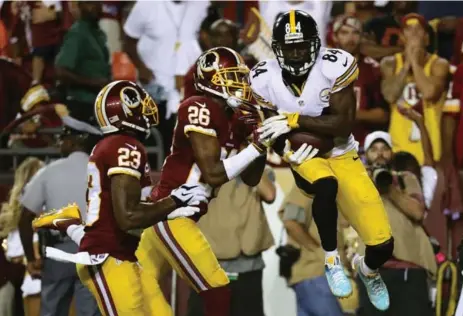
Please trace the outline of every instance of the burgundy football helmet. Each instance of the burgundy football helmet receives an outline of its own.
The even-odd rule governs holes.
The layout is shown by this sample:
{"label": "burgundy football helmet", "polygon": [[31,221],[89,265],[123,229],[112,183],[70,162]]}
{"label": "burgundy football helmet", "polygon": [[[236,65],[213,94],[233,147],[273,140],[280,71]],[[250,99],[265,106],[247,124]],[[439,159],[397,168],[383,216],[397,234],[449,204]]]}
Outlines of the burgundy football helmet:
{"label": "burgundy football helmet", "polygon": [[102,132],[105,134],[117,132],[121,130],[130,130],[143,133],[149,135],[150,127],[158,124],[158,109],[156,103],[144,89],[130,81],[122,80],[120,81],[115,81],[105,86],[99,93],[95,102],[95,116]]}
{"label": "burgundy football helmet", "polygon": [[234,108],[239,107],[243,102],[248,102],[252,99],[252,94],[248,79],[249,69],[246,65],[241,55],[232,49],[225,47],[217,47],[205,51],[198,59],[196,63],[196,71],[194,75],[194,81],[196,89],[205,93],[220,97],[227,101],[228,105]]}

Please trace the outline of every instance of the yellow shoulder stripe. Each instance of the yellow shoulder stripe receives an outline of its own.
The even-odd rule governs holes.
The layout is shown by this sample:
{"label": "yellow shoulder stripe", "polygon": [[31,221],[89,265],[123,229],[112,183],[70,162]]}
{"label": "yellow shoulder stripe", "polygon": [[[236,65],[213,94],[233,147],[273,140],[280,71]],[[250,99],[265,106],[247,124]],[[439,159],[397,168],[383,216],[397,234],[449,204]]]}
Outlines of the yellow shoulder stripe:
{"label": "yellow shoulder stripe", "polygon": [[141,177],[141,173],[138,171],[133,169],[122,167],[113,167],[109,169],[107,173],[108,176],[119,174],[124,174],[135,177],[135,178],[140,179]]}
{"label": "yellow shoulder stripe", "polygon": [[342,81],[350,76],[355,70],[356,67],[357,69],[357,62],[355,58],[354,58],[351,64],[347,70],[340,76],[336,79],[335,84],[335,85],[339,85]]}
{"label": "yellow shoulder stripe", "polygon": [[215,130],[213,129],[209,129],[194,125],[186,125],[184,128],[184,133],[188,138],[188,133],[191,132],[195,132],[210,136],[217,137],[217,134]]}
{"label": "yellow shoulder stripe", "polygon": [[332,91],[335,91],[340,89],[349,85],[355,80],[357,79],[359,72],[359,71],[358,67],[355,67],[354,72],[347,78],[344,81],[334,85],[332,89]]}

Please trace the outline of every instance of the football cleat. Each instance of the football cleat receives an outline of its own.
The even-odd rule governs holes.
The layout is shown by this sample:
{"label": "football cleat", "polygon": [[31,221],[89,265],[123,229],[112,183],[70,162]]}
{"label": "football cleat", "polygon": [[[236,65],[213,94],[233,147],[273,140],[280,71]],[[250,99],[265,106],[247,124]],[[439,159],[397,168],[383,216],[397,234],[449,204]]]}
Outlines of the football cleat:
{"label": "football cleat", "polygon": [[352,263],[353,267],[357,272],[360,278],[364,284],[366,288],[368,296],[373,306],[375,306],[378,310],[383,311],[387,310],[389,308],[390,302],[388,291],[386,286],[379,273],[378,272],[371,274],[365,274],[362,270],[360,266],[365,257],[358,255],[353,258]]}
{"label": "football cleat", "polygon": [[44,228],[57,230],[61,232],[66,233],[67,228],[71,225],[79,225],[83,224],[79,208],[75,202],[66,206],[60,209],[51,211],[44,213],[35,219],[32,223],[32,227],[35,229]]}
{"label": "football cleat", "polygon": [[344,268],[341,261],[339,256],[333,256],[325,258],[325,274],[330,288],[332,293],[337,297],[342,298],[346,298],[352,295],[353,292],[351,283],[344,271]]}

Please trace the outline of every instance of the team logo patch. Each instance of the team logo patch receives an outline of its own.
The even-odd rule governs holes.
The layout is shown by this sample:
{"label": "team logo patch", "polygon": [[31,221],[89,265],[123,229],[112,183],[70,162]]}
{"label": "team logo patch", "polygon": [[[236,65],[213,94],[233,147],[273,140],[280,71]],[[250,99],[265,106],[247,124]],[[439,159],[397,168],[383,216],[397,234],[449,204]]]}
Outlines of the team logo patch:
{"label": "team logo patch", "polygon": [[202,56],[199,62],[200,69],[205,72],[208,72],[219,69],[219,56],[216,52],[212,51]]}
{"label": "team logo patch", "polygon": [[330,98],[330,88],[325,88],[320,92],[319,97],[322,102],[328,102]]}
{"label": "team logo patch", "polygon": [[122,101],[128,108],[133,109],[139,106],[141,102],[141,97],[139,93],[136,88],[130,87],[126,87],[122,89],[120,93],[120,97]]}

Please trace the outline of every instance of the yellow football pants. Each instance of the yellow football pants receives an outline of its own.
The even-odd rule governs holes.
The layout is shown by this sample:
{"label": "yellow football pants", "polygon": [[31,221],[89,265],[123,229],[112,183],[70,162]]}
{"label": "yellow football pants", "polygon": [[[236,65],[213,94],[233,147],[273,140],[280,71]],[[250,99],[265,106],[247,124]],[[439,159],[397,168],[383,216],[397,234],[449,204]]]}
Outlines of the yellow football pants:
{"label": "yellow football pants", "polygon": [[102,315],[107,316],[119,315],[122,316],[143,316],[153,314],[149,311],[149,307],[144,298],[143,288],[141,282],[140,272],[141,268],[138,263],[118,260],[112,257],[108,257],[105,262],[100,265],[89,266],[77,264],[77,272],[81,281],[90,291],[96,299]]}
{"label": "yellow football pants", "polygon": [[166,272],[170,265],[195,291],[199,292],[227,285],[229,280],[225,272],[221,267],[208,242],[194,221],[188,218],[177,218],[177,219],[160,222],[154,226],[146,229],[143,233],[136,255],[142,267],[142,282],[147,299],[154,316],[172,316],[172,312],[159,288],[159,281]]}
{"label": "yellow football pants", "polygon": [[292,169],[305,180],[311,183],[323,178],[332,177],[336,178],[338,183],[337,204],[339,209],[345,218],[357,232],[364,243],[371,246],[380,244],[390,239],[392,234],[388,218],[381,199],[375,186],[368,174],[356,151],[354,150],[340,156],[326,159],[322,158],[314,158]]}

